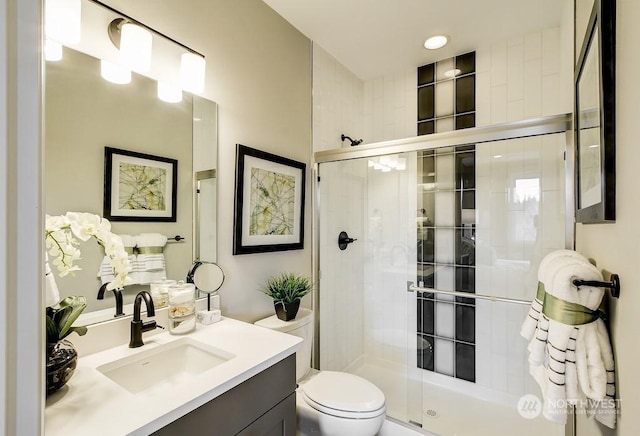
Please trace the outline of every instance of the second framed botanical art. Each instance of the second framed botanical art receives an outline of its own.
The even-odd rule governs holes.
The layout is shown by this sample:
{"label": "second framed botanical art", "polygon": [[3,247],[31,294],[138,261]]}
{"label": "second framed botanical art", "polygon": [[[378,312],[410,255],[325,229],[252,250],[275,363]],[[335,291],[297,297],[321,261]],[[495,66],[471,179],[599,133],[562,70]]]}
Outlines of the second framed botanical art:
{"label": "second framed botanical art", "polygon": [[104,208],[104,216],[108,219],[114,221],[143,221],[176,222],[177,198],[177,160],[127,150],[105,147],[105,157]]}
{"label": "second framed botanical art", "polygon": [[233,255],[243,254],[302,249],[304,234],[305,175],[306,164],[239,144],[237,144],[236,169]]}

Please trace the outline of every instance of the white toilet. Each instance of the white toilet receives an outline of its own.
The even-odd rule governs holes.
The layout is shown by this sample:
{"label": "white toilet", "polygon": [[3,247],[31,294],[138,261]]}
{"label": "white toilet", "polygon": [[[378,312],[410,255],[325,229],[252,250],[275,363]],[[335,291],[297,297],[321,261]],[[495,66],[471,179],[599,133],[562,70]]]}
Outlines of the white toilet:
{"label": "white toilet", "polygon": [[375,436],[385,421],[386,404],[383,392],[373,384],[363,378],[347,373],[332,371],[311,371],[311,353],[313,337],[313,311],[301,308],[294,320],[286,322],[279,319],[274,315],[256,322],[256,325],[301,337],[303,341],[301,349],[296,353],[296,377],[298,384],[296,395],[298,426],[298,435],[305,436]]}

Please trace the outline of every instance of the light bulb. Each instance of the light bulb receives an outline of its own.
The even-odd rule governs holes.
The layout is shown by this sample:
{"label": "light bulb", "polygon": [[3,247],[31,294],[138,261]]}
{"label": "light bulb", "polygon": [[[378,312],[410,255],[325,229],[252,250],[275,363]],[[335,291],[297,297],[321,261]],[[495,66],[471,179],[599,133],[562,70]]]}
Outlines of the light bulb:
{"label": "light bulb", "polygon": [[152,36],[150,32],[137,24],[126,22],[121,26],[120,47],[120,58],[123,65],[127,65],[130,69],[141,73],[145,73],[149,71],[151,66],[152,42]]}
{"label": "light bulb", "polygon": [[158,81],[158,85],[157,94],[159,99],[166,102],[171,103],[177,103],[182,101],[182,89],[176,86],[163,82]]}
{"label": "light bulb", "polygon": [[182,89],[197,94],[204,92],[206,62],[205,58],[194,53],[183,53],[181,59],[180,73]]}
{"label": "light bulb", "polygon": [[76,44],[80,42],[81,34],[81,0],[46,0],[45,9],[45,34],[47,39],[52,39],[63,44]]}
{"label": "light bulb", "polygon": [[46,39],[44,48],[45,58],[48,61],[58,61],[62,60],[63,56],[62,44],[56,41],[50,39]]}
{"label": "light bulb", "polygon": [[105,60],[101,60],[101,76],[106,80],[112,83],[117,84],[127,84],[131,82],[131,71],[121,66]]}

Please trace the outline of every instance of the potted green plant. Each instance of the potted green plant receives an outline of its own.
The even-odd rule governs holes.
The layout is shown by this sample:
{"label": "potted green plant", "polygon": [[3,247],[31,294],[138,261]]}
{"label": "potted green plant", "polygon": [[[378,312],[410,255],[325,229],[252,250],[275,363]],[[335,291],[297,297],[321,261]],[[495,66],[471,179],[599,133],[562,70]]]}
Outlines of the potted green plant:
{"label": "potted green plant", "polygon": [[66,384],[73,374],[77,365],[78,356],[73,344],[65,339],[70,333],[75,332],[81,336],[87,333],[87,326],[72,326],[75,321],[86,307],[86,298],[79,296],[71,296],[64,299],[55,305],[46,308],[46,357],[47,395],[56,391]]}
{"label": "potted green plant", "polygon": [[284,272],[279,275],[268,279],[262,291],[264,293],[272,298],[274,302],[274,307],[278,318],[284,321],[289,321],[295,318],[298,311],[301,299],[311,291],[313,287],[309,278],[303,275],[289,272]]}

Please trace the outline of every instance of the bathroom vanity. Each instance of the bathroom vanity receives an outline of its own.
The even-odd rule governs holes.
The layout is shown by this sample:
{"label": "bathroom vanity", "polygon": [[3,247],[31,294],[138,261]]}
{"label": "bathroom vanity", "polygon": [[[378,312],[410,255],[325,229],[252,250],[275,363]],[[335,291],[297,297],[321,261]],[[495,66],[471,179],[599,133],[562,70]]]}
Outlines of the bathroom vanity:
{"label": "bathroom vanity", "polygon": [[180,337],[162,333],[144,338],[145,345],[131,350],[126,344],[81,357],[74,375],[67,385],[47,398],[45,412],[45,435],[71,435],[102,434],[125,435],[171,434],[266,435],[295,434],[295,353],[301,342],[299,338],[224,317],[220,322],[207,326],[198,325],[195,332]]}

